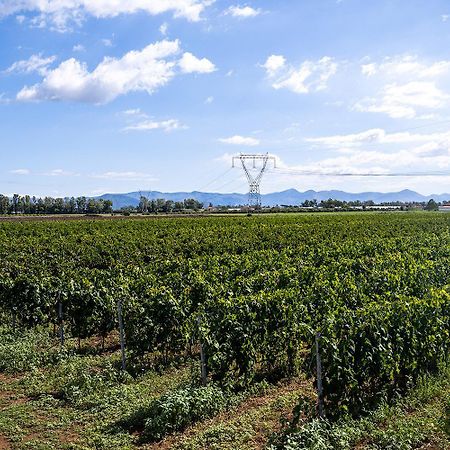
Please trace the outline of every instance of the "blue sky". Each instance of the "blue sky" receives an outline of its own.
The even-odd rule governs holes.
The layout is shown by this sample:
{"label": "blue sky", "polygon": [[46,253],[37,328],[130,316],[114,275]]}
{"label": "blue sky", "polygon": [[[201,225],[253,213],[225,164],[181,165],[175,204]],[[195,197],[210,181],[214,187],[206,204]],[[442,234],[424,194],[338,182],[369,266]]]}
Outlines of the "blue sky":
{"label": "blue sky", "polygon": [[3,0],[0,4],[0,156],[0,192],[56,196],[85,195],[138,190],[246,192],[246,183],[240,168],[230,169],[232,155],[242,152],[269,153],[277,157],[277,169],[270,169],[262,182],[263,193],[294,187],[300,190],[333,188],[356,192],[369,190],[386,191],[410,188],[426,194],[450,192],[450,176],[380,177],[346,177],[329,175],[340,173],[448,173],[450,168],[450,4],[443,0],[376,0],[268,0],[243,2],[223,0]]}

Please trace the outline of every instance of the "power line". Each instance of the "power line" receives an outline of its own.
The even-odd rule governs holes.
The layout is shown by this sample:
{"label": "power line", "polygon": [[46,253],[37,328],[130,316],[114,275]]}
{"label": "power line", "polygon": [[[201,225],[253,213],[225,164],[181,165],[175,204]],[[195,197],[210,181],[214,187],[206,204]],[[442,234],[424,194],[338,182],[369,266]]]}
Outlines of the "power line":
{"label": "power line", "polygon": [[[218,191],[231,184],[241,179],[241,175],[237,176],[239,177],[232,178],[234,179],[228,181],[221,185],[217,188],[215,189]],[[246,184],[245,182],[241,182],[240,185],[242,185]]]}
{"label": "power line", "polygon": [[213,184],[215,182],[224,177],[232,170],[232,168],[228,168],[226,171],[220,174],[216,177],[198,189],[200,191],[201,191]]}

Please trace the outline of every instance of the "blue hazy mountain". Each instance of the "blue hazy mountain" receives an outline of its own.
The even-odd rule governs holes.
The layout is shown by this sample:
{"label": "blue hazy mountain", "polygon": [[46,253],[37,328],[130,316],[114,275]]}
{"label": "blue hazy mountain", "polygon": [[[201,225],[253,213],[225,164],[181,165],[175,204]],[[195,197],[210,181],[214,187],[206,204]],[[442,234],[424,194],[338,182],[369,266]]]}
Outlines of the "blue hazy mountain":
{"label": "blue hazy mountain", "polygon": [[[326,200],[330,198],[345,201],[365,201],[372,200],[376,203],[391,202],[399,201],[404,202],[425,202],[432,198],[437,201],[446,201],[450,200],[450,194],[440,194],[426,196],[410,190],[403,190],[399,192],[386,193],[374,192],[350,193],[338,190],[320,191],[309,190],[304,192],[300,192],[295,189],[290,189],[284,191],[266,194],[262,194],[262,204],[265,206],[288,205],[298,205],[307,200],[311,200],[316,199],[317,201]],[[229,194],[200,192],[196,191],[190,192],[181,192],[167,193],[156,191],[140,191],[121,194],[107,194],[97,197],[99,199],[111,200],[115,209],[130,206],[138,206],[141,194],[149,199],[155,199],[162,198],[166,200],[181,201],[192,198],[207,205],[210,203],[215,206],[220,205],[232,206],[243,205],[247,203],[247,195],[239,193],[227,193]]]}

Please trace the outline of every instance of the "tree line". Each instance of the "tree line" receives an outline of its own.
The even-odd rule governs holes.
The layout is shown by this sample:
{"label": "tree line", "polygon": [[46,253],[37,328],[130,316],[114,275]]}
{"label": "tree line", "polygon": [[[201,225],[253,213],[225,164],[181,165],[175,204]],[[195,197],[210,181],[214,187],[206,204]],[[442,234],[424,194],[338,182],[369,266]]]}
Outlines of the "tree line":
{"label": "tree line", "polygon": [[439,206],[443,204],[447,204],[447,202],[439,203],[432,199],[427,202],[402,202],[398,201],[392,202],[385,202],[378,204],[371,200],[365,201],[342,201],[330,198],[327,200],[323,200],[319,202],[316,199],[312,200],[305,200],[301,205],[301,207],[314,208],[323,208],[327,209],[342,208],[356,208],[354,207],[362,208],[378,206],[400,206],[404,208],[421,207],[426,210],[433,211],[439,210]]}
{"label": "tree line", "polygon": [[4,195],[0,195],[0,214],[90,214],[111,213],[113,210],[113,205],[110,200],[96,199],[84,197],[77,197],[55,198],[47,196],[43,198],[27,195],[22,196],[15,193],[11,198]]}
{"label": "tree line", "polygon": [[156,213],[160,212],[165,213],[177,212],[185,210],[191,210],[196,211],[204,208],[204,204],[192,198],[179,201],[166,200],[162,198],[154,199],[151,200],[144,196],[141,196],[137,211],[141,213]]}

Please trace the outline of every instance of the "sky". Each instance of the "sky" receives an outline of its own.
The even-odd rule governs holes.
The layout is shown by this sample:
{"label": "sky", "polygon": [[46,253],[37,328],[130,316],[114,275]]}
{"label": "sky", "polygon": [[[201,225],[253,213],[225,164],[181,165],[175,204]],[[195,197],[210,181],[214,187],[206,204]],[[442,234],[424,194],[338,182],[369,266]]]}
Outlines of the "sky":
{"label": "sky", "polygon": [[[260,188],[263,193],[295,188],[299,190],[396,191],[408,188],[426,194],[450,192],[450,3],[446,0],[230,0],[0,0],[0,193],[63,196],[95,195],[143,190],[174,191],[247,192],[248,186],[241,166],[231,166],[232,156],[242,153],[274,155],[277,168],[270,160]],[[397,176],[366,176],[392,174]]]}

